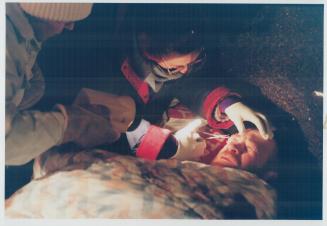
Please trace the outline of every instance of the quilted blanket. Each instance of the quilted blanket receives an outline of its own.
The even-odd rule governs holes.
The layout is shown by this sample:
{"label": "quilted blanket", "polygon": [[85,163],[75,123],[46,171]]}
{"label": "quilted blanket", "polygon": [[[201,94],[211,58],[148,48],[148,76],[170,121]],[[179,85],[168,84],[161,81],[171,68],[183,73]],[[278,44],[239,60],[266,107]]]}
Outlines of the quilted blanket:
{"label": "quilted blanket", "polygon": [[[118,155],[102,150],[88,150],[80,152],[69,152],[64,155],[56,155],[55,151],[51,157],[59,159],[61,170],[54,166],[46,168],[36,168],[33,180],[5,201],[5,217],[10,218],[102,218],[118,219],[134,218],[157,219],[175,219],[179,218],[188,219],[270,219],[276,216],[275,206],[276,194],[270,186],[256,176],[248,172],[236,169],[216,167],[197,162],[170,160],[150,161],[127,156]],[[36,166],[40,166],[37,162]]]}

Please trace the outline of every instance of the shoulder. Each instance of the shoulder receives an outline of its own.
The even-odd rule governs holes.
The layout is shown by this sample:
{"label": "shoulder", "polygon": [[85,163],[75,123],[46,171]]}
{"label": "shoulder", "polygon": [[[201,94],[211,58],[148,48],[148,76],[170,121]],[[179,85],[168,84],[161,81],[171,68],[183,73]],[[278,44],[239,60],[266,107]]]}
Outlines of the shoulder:
{"label": "shoulder", "polygon": [[10,20],[7,17],[6,22],[6,65],[7,67],[11,65],[11,64],[15,64],[16,65],[20,63],[23,64],[23,63],[26,59],[25,60],[26,50],[25,43],[23,39],[18,33],[16,29]]}

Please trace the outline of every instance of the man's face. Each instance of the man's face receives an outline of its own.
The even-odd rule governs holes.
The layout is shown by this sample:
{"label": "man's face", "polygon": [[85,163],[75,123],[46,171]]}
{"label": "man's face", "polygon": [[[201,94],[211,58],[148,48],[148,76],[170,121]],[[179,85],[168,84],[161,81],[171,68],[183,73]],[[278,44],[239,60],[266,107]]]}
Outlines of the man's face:
{"label": "man's face", "polygon": [[37,38],[40,41],[44,41],[50,38],[63,32],[64,29],[73,30],[74,28],[74,22],[69,22],[53,21],[45,20],[37,18],[33,18],[31,21],[33,27]]}
{"label": "man's face", "polygon": [[270,159],[277,150],[275,142],[272,140],[267,140],[263,139],[257,130],[248,130],[243,134],[235,134],[231,136],[228,140],[226,145],[219,152],[212,162],[211,164],[216,165],[229,167],[236,168],[245,169],[256,168],[254,169],[262,168],[266,162]]}
{"label": "man's face", "polygon": [[200,55],[200,51],[195,51],[190,53],[183,55],[178,54],[174,52],[164,56],[155,56],[147,54],[148,55],[146,55],[148,59],[153,61],[158,65],[159,65],[164,72],[165,70],[167,74],[174,75],[178,73],[185,74],[189,71],[191,66],[202,60],[203,59],[198,59],[199,55]]}

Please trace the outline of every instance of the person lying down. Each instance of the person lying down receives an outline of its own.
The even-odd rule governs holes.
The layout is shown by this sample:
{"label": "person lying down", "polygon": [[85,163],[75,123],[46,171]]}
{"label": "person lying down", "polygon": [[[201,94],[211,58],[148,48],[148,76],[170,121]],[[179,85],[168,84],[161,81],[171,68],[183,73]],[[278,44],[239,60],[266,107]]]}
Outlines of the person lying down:
{"label": "person lying down", "polygon": [[193,142],[194,149],[193,156],[184,156],[186,159],[180,158],[178,160],[192,160],[216,166],[236,168],[246,170],[257,174],[265,179],[277,176],[277,161],[276,161],[278,150],[277,145],[274,139],[263,139],[258,130],[254,128],[248,128],[242,133],[229,134],[225,131],[214,129],[207,125],[202,119],[198,119],[186,108],[179,104],[167,112],[168,118],[167,122],[164,123],[164,127],[172,131],[177,131],[177,136],[184,131],[188,132],[193,129],[193,136],[197,142]]}
{"label": "person lying down", "polygon": [[270,219],[276,217],[276,193],[272,187],[255,175],[244,170],[224,167],[217,167],[194,161],[180,161],[176,159],[148,160],[126,155],[121,155],[99,149],[92,149],[79,152],[73,151],[58,155],[53,152],[45,162],[38,165],[44,169],[52,164],[61,164],[61,168],[54,172],[50,172],[42,177],[33,180],[15,193],[5,202],[5,217],[10,218],[76,218],[141,219],[251,219]]}
{"label": "person lying down", "polygon": [[[267,180],[277,176],[277,163],[276,159],[277,153],[277,147],[276,142],[272,139],[264,139],[257,129],[246,129],[243,134],[238,133],[229,135],[221,130],[212,128],[206,124],[205,120],[196,118],[182,106],[179,105],[168,112],[169,118],[162,126],[167,129],[173,132],[175,137],[179,137],[179,140],[185,140],[180,145],[185,145],[184,149],[189,149],[189,152],[178,153],[169,159],[175,159],[179,161],[192,161],[199,162],[214,166],[235,168],[245,170],[256,174],[263,179]],[[71,161],[72,152],[77,152],[73,147],[67,146],[52,149],[36,158],[34,165],[34,173],[33,178],[36,179],[67,167]],[[120,153],[121,146],[115,144],[108,148],[100,148],[111,152],[116,152]]]}
{"label": "person lying down", "polygon": [[178,130],[177,136],[182,136],[183,131],[192,128],[196,130],[194,134],[200,142],[198,156],[192,156],[194,161],[184,161],[182,157],[190,160],[191,156],[181,156],[177,158],[163,159],[154,161],[118,154],[102,149],[94,149],[79,151],[72,149],[68,146],[66,150],[53,149],[43,154],[35,160],[33,180],[6,200],[6,217],[11,218],[112,218],[148,218],[161,219],[165,218],[202,219],[270,219],[276,217],[276,195],[274,189],[261,178],[247,171],[263,169],[273,157],[276,152],[276,146],[273,140],[264,140],[256,129],[248,129],[242,134],[226,135],[205,125],[191,119],[177,119],[171,118],[163,126],[174,131]]}

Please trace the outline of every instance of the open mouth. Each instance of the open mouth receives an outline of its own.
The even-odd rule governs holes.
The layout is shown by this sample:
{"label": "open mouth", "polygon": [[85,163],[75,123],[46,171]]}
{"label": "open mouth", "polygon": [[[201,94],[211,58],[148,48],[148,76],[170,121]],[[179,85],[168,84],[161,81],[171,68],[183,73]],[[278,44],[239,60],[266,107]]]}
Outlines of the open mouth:
{"label": "open mouth", "polygon": [[229,166],[238,167],[239,164],[238,163],[237,159],[233,158],[235,157],[230,156],[226,157],[227,156],[223,156],[222,158],[221,156],[221,160],[222,160]]}

